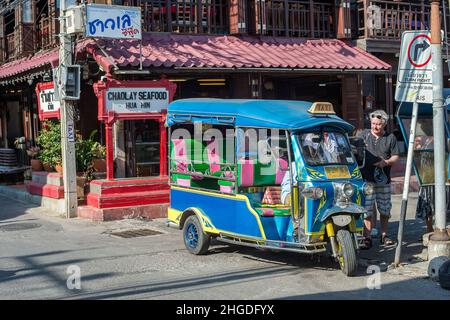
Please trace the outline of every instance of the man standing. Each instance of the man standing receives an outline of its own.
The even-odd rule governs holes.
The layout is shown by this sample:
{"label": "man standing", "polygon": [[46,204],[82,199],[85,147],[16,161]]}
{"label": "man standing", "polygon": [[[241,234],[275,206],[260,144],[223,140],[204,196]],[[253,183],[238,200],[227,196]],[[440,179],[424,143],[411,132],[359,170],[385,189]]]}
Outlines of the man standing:
{"label": "man standing", "polygon": [[392,204],[391,199],[390,171],[393,164],[399,160],[399,150],[396,138],[393,134],[388,134],[385,130],[389,116],[382,110],[376,110],[370,114],[371,129],[363,130],[359,135],[364,139],[366,147],[366,159],[365,166],[362,171],[363,177],[366,181],[374,183],[374,192],[372,196],[366,197],[365,207],[367,211],[364,222],[365,226],[365,244],[362,248],[369,249],[372,245],[371,233],[372,229],[372,220],[371,218],[374,213],[375,205],[380,215],[381,231],[381,244],[388,245],[393,245],[394,243],[387,235],[388,223],[391,213]]}

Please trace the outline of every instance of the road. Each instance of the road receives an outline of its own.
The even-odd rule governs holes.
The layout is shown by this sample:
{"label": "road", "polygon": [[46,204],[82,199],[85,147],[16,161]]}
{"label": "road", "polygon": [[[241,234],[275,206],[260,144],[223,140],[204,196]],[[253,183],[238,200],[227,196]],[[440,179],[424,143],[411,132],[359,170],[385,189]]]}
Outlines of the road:
{"label": "road", "polygon": [[[348,279],[328,257],[312,257],[290,253],[277,253],[213,242],[209,255],[193,256],[185,250],[180,230],[166,226],[164,219],[149,221],[134,219],[100,223],[77,219],[67,220],[41,208],[15,201],[0,195],[0,298],[5,299],[172,299],[189,300],[218,299],[232,300],[237,299],[421,299],[450,299],[450,292],[440,288],[438,284],[426,278],[426,263],[417,258],[423,249],[418,240],[425,229],[423,224],[413,219],[415,201],[411,201],[407,219],[407,246],[403,259],[405,266],[396,269],[386,268],[393,260],[395,248],[384,248],[377,245],[369,251],[362,251],[358,276]],[[122,238],[110,234],[118,231],[142,229],[147,228],[162,233],[155,235],[131,238]],[[400,198],[396,195],[390,229],[394,237],[397,225]],[[374,264],[381,267],[382,272],[375,275],[368,274],[367,267]],[[379,285],[379,289],[368,289]]]}

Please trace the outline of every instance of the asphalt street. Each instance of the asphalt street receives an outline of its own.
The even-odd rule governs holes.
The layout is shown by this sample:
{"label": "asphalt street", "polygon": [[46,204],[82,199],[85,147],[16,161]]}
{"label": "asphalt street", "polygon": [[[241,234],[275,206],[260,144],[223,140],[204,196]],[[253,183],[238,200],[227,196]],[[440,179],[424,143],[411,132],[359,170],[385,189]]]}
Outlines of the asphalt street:
{"label": "asphalt street", "polygon": [[[45,209],[0,196],[0,298],[5,299],[172,299],[189,300],[218,299],[390,299],[450,299],[450,291],[444,290],[436,283],[427,278],[427,262],[421,259],[422,245],[419,240],[425,229],[424,223],[414,220],[415,198],[410,202],[407,214],[405,244],[402,267],[394,269],[389,266],[394,260],[395,247],[383,248],[377,244],[373,249],[361,252],[358,276],[351,278],[346,277],[328,256],[313,257],[291,253],[270,252],[214,242],[206,256],[192,256],[184,247],[180,230],[167,227],[164,219],[148,221],[135,219],[99,223],[78,219],[67,220]],[[161,232],[155,235],[130,238],[121,238],[111,233],[145,228]],[[393,220],[390,224],[390,231],[395,239],[398,222],[400,196],[394,196]],[[370,270],[382,270],[373,276]]]}

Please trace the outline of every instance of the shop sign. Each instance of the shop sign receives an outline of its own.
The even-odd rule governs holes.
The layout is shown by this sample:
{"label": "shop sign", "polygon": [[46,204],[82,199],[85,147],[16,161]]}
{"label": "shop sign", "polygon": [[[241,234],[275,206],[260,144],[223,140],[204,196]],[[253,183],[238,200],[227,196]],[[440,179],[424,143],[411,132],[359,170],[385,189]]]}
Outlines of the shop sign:
{"label": "shop sign", "polygon": [[38,102],[39,110],[39,116],[40,120],[51,118],[59,118],[60,116],[59,109],[60,111],[60,102],[55,99],[55,92],[53,82],[48,82],[42,83],[37,84],[36,89],[36,93]]}
{"label": "shop sign", "polygon": [[142,39],[141,24],[141,7],[113,6],[107,5],[90,4],[86,6],[86,37],[125,39]]}
{"label": "shop sign", "polygon": [[116,113],[137,113],[160,112],[164,109],[167,109],[169,102],[169,91],[165,88],[109,88],[105,94],[105,105],[107,111],[113,111]]}

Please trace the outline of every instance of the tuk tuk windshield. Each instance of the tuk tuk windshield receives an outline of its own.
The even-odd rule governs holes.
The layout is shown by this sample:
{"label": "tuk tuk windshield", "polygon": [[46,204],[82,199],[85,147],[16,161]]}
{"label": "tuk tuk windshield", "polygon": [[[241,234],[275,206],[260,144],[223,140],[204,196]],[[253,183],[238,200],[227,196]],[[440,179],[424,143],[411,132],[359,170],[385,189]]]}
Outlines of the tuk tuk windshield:
{"label": "tuk tuk windshield", "polygon": [[323,131],[319,132],[298,134],[298,137],[304,159],[310,165],[324,165],[335,164],[346,165],[353,164],[355,160],[354,160],[350,146],[345,135],[341,133],[337,132]]}

